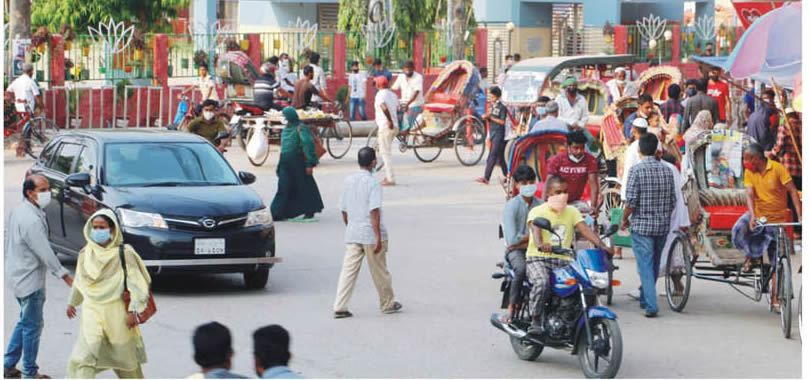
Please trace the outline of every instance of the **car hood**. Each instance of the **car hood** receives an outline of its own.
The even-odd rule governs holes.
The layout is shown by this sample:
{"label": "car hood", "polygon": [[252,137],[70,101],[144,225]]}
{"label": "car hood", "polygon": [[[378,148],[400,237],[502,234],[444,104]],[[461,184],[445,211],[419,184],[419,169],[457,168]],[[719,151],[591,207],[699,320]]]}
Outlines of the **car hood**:
{"label": "car hood", "polygon": [[166,216],[207,217],[227,216],[243,214],[260,209],[263,203],[260,197],[248,186],[240,185],[233,186],[202,186],[180,187],[111,187],[106,190],[114,194],[118,201],[117,206],[143,212],[157,213]]}

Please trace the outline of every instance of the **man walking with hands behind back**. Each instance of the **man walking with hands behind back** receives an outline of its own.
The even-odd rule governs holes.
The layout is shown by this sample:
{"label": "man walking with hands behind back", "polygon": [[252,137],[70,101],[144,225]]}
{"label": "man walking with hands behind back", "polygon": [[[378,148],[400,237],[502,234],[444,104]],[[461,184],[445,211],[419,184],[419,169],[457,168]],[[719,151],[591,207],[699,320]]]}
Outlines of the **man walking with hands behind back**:
{"label": "man walking with hands behind back", "polygon": [[380,298],[380,307],[383,313],[389,314],[400,310],[403,306],[394,300],[391,276],[387,268],[386,257],[388,246],[388,235],[381,218],[382,188],[370,173],[377,165],[376,154],[371,147],[362,147],[358,153],[359,172],[347,178],[344,183],[344,189],[339,206],[346,226],[345,235],[346,251],[338,285],[334,309],[334,318],[352,317],[348,307],[361,266],[363,257],[367,257],[372,278]]}
{"label": "man walking with hands behind back", "polygon": [[[38,175],[32,175],[25,179],[23,186],[24,201],[11,212],[6,226],[5,243],[5,278],[21,308],[20,320],[13,331],[4,359],[4,378],[50,378],[39,373],[36,362],[41,335],[44,323],[43,310],[45,299],[45,280],[47,271],[64,280],[68,286],[72,286],[72,279],[67,270],[62,266],[48,242],[48,227],[44,209],[50,203],[51,195],[49,184],[46,178]],[[23,371],[18,370],[15,365],[23,358]]]}
{"label": "man walking with hands behind back", "polygon": [[384,164],[385,178],[382,182],[382,186],[394,186],[395,182],[393,170],[393,164],[391,155],[393,141],[399,132],[397,119],[397,110],[399,106],[399,102],[396,96],[389,88],[389,83],[385,76],[378,76],[374,78],[377,90],[374,103],[375,109],[375,119],[378,129],[378,135],[379,149]]}

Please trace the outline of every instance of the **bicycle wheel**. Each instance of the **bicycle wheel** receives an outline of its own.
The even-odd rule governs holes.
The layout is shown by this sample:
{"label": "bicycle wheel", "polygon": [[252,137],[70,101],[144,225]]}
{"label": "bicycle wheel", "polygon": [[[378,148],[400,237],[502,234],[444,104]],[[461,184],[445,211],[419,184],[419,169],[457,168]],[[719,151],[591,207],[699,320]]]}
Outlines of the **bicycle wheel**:
{"label": "bicycle wheel", "polygon": [[443,148],[438,145],[414,145],[414,148],[413,148],[415,155],[421,162],[428,163],[435,161],[439,156]]}
{"label": "bicycle wheel", "polygon": [[[780,306],[780,312],[783,336],[787,339],[791,338],[792,328],[792,300],[793,296],[792,285],[792,275],[789,257],[785,256],[781,256],[779,260],[779,267],[777,271],[777,295]],[[780,249],[781,253],[788,253]]]}
{"label": "bicycle wheel", "polygon": [[[262,166],[266,161],[269,156],[270,151],[270,147],[268,146],[263,156],[258,158],[255,160],[248,154],[248,158],[251,164],[258,167]],[[255,128],[249,128],[246,133],[246,141],[250,141],[250,139],[255,133]],[[263,133],[266,135],[269,133],[267,129],[263,129]]]}
{"label": "bicycle wheel", "polygon": [[335,159],[339,159],[346,155],[350,149],[353,141],[352,128],[349,119],[341,120],[335,122],[333,127],[326,128],[324,132],[324,138],[326,141],[326,147],[329,154]]}
{"label": "bicycle wheel", "polygon": [[59,130],[58,126],[52,121],[43,117],[37,117],[27,122],[23,129],[23,140],[26,146],[25,149],[26,153],[34,159],[37,159],[45,145],[54,137],[58,134]]}
{"label": "bicycle wheel", "polygon": [[469,115],[460,119],[456,122],[454,127],[455,131],[454,146],[455,153],[460,163],[465,166],[473,166],[480,162],[486,149],[485,145],[486,135],[485,128],[478,118]]}
{"label": "bicycle wheel", "polygon": [[672,242],[667,259],[664,276],[667,299],[671,309],[676,312],[680,312],[685,308],[691,287],[692,267],[690,251],[688,239],[685,235],[679,233]]}
{"label": "bicycle wheel", "polygon": [[612,209],[620,208],[621,204],[621,191],[616,188],[603,188],[601,196],[602,201],[601,204],[601,209],[600,214],[609,217]]}

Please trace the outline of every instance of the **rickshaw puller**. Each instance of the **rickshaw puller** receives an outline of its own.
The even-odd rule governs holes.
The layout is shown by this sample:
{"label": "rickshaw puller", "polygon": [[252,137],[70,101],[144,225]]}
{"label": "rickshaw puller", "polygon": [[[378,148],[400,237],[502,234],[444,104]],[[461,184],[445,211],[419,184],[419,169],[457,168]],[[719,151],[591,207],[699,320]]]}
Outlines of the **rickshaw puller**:
{"label": "rickshaw puller", "polygon": [[744,181],[748,211],[735,224],[732,230],[732,240],[735,246],[746,254],[746,260],[742,270],[749,273],[756,260],[760,259],[765,250],[768,250],[771,261],[775,260],[775,241],[777,233],[777,229],[773,227],[758,228],[755,222],[762,217],[767,218],[767,224],[782,223],[787,223],[787,195],[789,194],[796,209],[797,215],[801,221],[801,202],[795,185],[792,178],[784,166],[777,162],[766,158],[764,150],[760,144],[754,143],[747,146],[743,154],[743,159],[745,168]]}

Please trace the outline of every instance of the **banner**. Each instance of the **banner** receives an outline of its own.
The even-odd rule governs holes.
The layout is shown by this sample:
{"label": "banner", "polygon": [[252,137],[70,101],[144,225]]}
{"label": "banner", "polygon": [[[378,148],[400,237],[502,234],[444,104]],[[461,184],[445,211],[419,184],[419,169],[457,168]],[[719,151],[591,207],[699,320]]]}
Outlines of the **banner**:
{"label": "banner", "polygon": [[734,1],[733,3],[738,16],[741,21],[743,28],[746,29],[758,18],[770,11],[783,5],[784,1],[748,1],[744,2]]}

